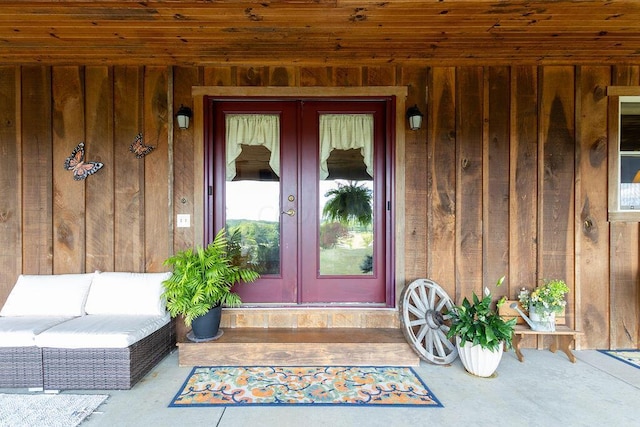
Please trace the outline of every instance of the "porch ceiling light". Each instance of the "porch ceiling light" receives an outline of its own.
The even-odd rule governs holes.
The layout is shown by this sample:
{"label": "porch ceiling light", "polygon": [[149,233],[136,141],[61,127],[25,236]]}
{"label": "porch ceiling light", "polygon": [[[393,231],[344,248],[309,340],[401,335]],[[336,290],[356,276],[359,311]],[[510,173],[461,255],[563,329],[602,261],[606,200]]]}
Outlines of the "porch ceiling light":
{"label": "porch ceiling light", "polygon": [[409,124],[410,130],[419,130],[421,127],[423,115],[418,108],[417,104],[407,110],[406,114]]}
{"label": "porch ceiling light", "polygon": [[181,105],[177,112],[176,116],[179,128],[182,129],[189,129],[190,119],[192,116],[192,110],[188,107]]}

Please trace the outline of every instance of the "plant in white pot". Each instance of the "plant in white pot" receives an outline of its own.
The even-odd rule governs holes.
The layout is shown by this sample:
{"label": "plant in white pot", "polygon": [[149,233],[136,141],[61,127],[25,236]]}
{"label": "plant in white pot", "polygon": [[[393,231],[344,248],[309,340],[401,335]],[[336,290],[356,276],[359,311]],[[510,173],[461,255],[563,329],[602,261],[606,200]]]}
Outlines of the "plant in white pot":
{"label": "plant in white pot", "polygon": [[[481,299],[473,292],[472,303],[465,297],[461,305],[453,307],[448,314],[451,320],[451,326],[447,334],[449,338],[455,337],[459,356],[465,368],[469,373],[482,377],[489,377],[494,373],[501,360],[504,346],[511,347],[513,333],[516,322],[515,318],[508,320],[503,319],[492,306],[493,304],[491,292],[485,287],[485,296]],[[495,304],[498,306],[505,301],[504,297]],[[498,282],[497,287],[502,284],[504,276]]]}
{"label": "plant in white pot", "polygon": [[188,249],[177,253],[165,260],[164,264],[173,267],[172,275],[163,282],[164,290],[163,296],[166,301],[167,309],[172,317],[183,316],[185,325],[192,328],[192,332],[196,340],[206,340],[214,338],[218,332],[222,306],[234,307],[241,303],[240,296],[231,290],[236,283],[243,282],[253,282],[259,277],[258,273],[250,268],[241,267],[232,264],[232,257],[229,251],[229,241],[223,228],[218,232],[213,241],[205,248],[199,246],[194,249]]}

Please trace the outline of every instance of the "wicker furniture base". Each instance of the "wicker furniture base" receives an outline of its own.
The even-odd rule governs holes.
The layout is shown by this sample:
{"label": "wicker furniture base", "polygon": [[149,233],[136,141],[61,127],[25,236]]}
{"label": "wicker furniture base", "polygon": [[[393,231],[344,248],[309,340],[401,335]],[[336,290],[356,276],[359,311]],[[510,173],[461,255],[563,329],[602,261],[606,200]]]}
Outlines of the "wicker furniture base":
{"label": "wicker furniture base", "polygon": [[77,349],[55,348],[43,348],[44,390],[72,390],[95,389],[99,390],[118,389],[130,389],[175,347],[175,327],[172,321],[154,333],[126,348],[85,348]]}
{"label": "wicker furniture base", "polygon": [[43,384],[43,375],[42,352],[41,348],[35,347],[0,347],[0,388],[36,388],[42,388]]}

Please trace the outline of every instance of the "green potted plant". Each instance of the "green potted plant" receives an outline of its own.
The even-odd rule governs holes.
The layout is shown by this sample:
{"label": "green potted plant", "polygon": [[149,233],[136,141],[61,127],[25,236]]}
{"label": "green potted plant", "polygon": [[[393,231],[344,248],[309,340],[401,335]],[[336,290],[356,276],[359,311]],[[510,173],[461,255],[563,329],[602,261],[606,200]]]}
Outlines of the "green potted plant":
{"label": "green potted plant", "polygon": [[[516,322],[515,318],[508,320],[503,319],[492,306],[493,304],[491,292],[486,288],[482,300],[473,292],[472,303],[465,297],[461,305],[454,306],[448,313],[452,323],[447,334],[448,338],[456,337],[456,344],[460,358],[465,368],[469,373],[482,377],[489,377],[494,373],[501,359],[504,347],[511,348],[512,338]],[[507,299],[503,297],[496,304],[496,309]],[[502,284],[504,276],[498,281],[497,286]]]}
{"label": "green potted plant", "polygon": [[191,327],[195,340],[208,340],[213,338],[217,335],[220,323],[221,309],[223,305],[231,307],[238,306],[241,302],[239,295],[231,290],[236,283],[243,282],[253,282],[259,277],[258,273],[250,268],[237,266],[232,264],[232,258],[229,252],[229,242],[224,228],[218,232],[213,241],[205,248],[199,246],[194,249],[186,249],[175,254],[164,261],[164,265],[172,267],[173,271],[171,276],[163,282],[164,288],[163,296],[166,301],[167,309],[172,317],[182,315],[186,326]]}
{"label": "green potted plant", "polygon": [[555,331],[555,315],[562,313],[566,305],[565,295],[570,291],[567,285],[563,280],[557,279],[545,279],[542,285],[537,287],[531,292],[523,287],[519,294],[519,300],[522,306],[529,310],[529,317],[535,326],[535,330],[548,331]]}

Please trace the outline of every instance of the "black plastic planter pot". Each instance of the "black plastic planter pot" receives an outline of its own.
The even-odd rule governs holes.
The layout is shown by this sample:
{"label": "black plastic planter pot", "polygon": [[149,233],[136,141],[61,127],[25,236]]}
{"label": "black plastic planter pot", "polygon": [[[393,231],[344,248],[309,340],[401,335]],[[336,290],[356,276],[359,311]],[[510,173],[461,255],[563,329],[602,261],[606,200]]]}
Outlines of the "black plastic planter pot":
{"label": "black plastic planter pot", "polygon": [[199,340],[205,340],[214,338],[217,334],[220,325],[222,306],[218,305],[210,309],[205,315],[194,318],[192,322],[192,331],[195,338]]}

